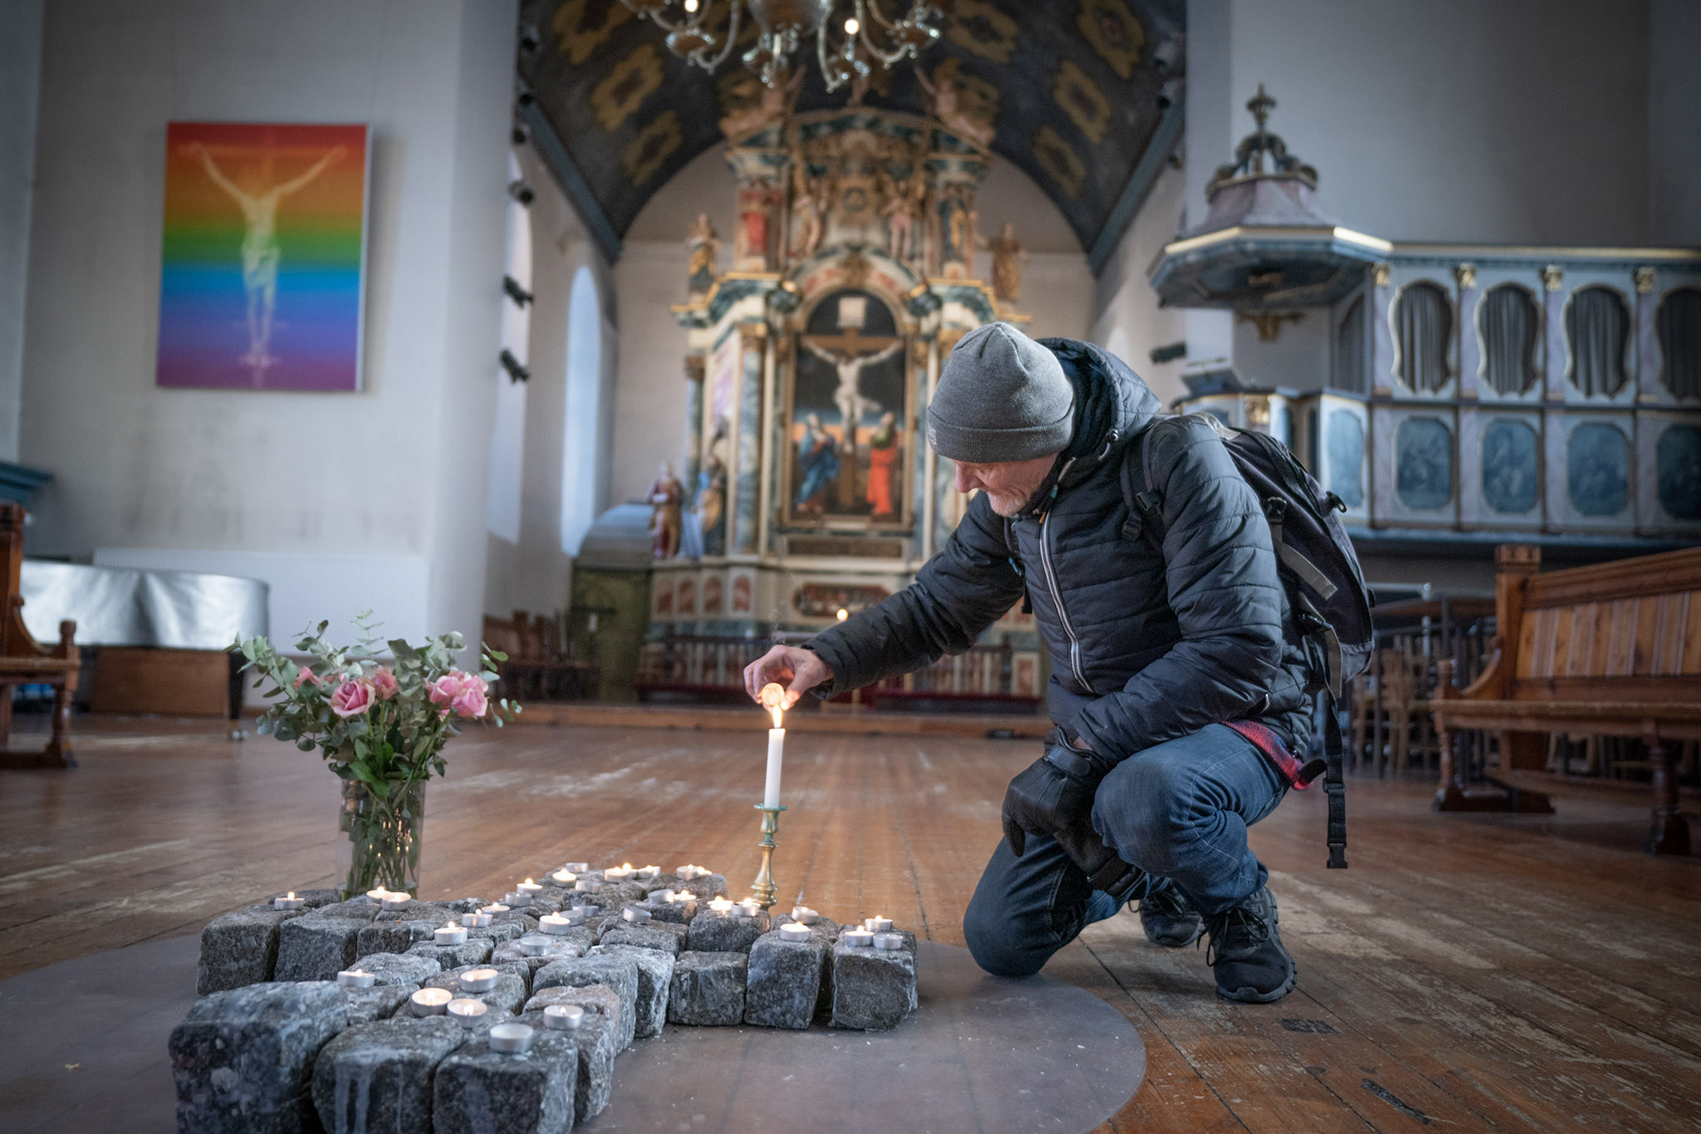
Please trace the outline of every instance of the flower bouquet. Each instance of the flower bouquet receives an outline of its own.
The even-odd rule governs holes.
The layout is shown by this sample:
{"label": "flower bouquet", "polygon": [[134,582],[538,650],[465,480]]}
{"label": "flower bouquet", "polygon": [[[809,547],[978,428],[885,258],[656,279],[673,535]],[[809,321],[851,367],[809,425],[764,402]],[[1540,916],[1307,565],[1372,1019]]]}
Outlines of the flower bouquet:
{"label": "flower bouquet", "polygon": [[497,679],[495,665],[507,657],[482,646],[479,673],[458,670],[454,656],[466,643],[459,632],[429,638],[418,648],[401,639],[380,642],[368,611],[355,618],[357,644],[345,648],[325,641],[326,621],[301,635],[295,651],[312,659],[305,666],[281,654],[265,636],[237,641],[231,648],[247,659],[244,668],[259,674],[255,684],[272,703],[261,715],[257,730],[310,752],[316,747],[343,783],[337,863],[343,899],[375,889],[417,893],[425,784],[433,774],[446,774],[443,747],[467,720],[492,720],[499,728],[521,711],[517,703],[489,698],[489,683]]}

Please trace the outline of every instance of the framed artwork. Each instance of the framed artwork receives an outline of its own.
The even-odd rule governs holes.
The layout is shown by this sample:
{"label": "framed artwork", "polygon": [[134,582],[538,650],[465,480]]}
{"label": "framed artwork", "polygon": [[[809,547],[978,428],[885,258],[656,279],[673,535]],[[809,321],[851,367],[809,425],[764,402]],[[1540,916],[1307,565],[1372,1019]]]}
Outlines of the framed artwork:
{"label": "framed artwork", "polygon": [[361,385],[363,272],[369,147],[367,126],[207,123],[169,123],[167,130],[160,309],[156,380],[161,387],[355,392]]}
{"label": "framed artwork", "polygon": [[876,294],[856,289],[827,292],[811,310],[793,353],[786,418],[785,515],[787,523],[859,528],[908,528],[910,521],[909,469],[914,445],[905,345],[893,311]]}

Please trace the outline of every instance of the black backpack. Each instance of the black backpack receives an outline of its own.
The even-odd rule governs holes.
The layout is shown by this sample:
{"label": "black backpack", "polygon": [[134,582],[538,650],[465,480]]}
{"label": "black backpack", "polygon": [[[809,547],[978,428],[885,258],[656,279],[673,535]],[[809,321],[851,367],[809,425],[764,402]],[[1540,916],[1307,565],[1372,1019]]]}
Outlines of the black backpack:
{"label": "black backpack", "polygon": [[[1328,803],[1328,868],[1346,868],[1342,739],[1337,704],[1346,682],[1367,668],[1375,643],[1370,608],[1374,600],[1366,587],[1356,553],[1337,515],[1346,505],[1334,493],[1325,491],[1280,441],[1261,433],[1226,426],[1212,414],[1200,414],[1222,438],[1241,475],[1259,497],[1271,531],[1280,576],[1290,601],[1298,642],[1308,661],[1307,693],[1324,695],[1324,759],[1307,762],[1299,777],[1307,784],[1323,773]],[[1121,471],[1122,493],[1131,513],[1142,516],[1142,528],[1161,544],[1162,502],[1141,430],[1126,446]]]}

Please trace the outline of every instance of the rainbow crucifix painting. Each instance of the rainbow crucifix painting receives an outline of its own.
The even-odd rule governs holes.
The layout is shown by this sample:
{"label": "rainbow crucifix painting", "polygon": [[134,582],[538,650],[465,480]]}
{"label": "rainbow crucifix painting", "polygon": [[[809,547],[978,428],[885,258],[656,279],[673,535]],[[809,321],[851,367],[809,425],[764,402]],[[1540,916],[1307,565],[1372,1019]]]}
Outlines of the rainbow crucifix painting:
{"label": "rainbow crucifix painting", "polygon": [[159,386],[351,392],[360,388],[363,266],[368,145],[365,125],[174,123],[168,125],[157,380]]}

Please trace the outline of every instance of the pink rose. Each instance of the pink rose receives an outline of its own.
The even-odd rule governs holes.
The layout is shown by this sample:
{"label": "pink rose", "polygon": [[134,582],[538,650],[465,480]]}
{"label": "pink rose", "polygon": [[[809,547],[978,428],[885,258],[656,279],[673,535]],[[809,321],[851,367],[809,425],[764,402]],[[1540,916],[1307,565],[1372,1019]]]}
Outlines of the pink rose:
{"label": "pink rose", "polygon": [[371,679],[363,677],[351,680],[345,678],[338,686],[332,696],[331,703],[332,711],[342,718],[349,718],[365,714],[373,705],[375,701],[374,683]]}
{"label": "pink rose", "polygon": [[299,690],[303,684],[310,683],[316,685],[323,685],[322,681],[307,667],[302,667],[298,671],[293,683],[295,689]]}
{"label": "pink rose", "polygon": [[488,710],[488,704],[482,681],[474,677],[477,686],[468,685],[453,701],[451,706],[454,712],[465,718],[474,719],[482,718]]}
{"label": "pink rose", "polygon": [[461,678],[465,676],[456,671],[452,671],[435,680],[429,688],[428,697],[432,704],[446,709],[451,705],[454,699],[462,693],[463,689]]}
{"label": "pink rose", "polygon": [[372,678],[373,686],[378,700],[387,700],[395,696],[399,692],[399,687],[392,671],[387,667],[379,667]]}

